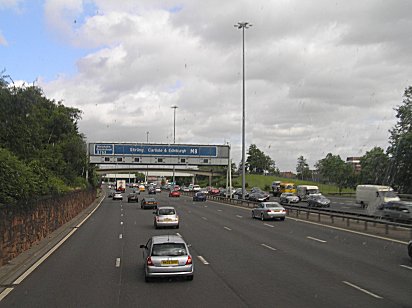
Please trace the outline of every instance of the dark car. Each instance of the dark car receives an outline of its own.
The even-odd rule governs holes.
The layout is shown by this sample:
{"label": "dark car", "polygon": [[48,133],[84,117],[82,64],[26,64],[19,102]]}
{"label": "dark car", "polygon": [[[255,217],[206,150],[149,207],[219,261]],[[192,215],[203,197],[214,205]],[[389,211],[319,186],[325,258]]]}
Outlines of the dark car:
{"label": "dark car", "polygon": [[148,197],[141,199],[141,208],[144,209],[150,209],[157,208],[158,203],[155,198]]}
{"label": "dark car", "polygon": [[138,194],[136,193],[131,193],[129,194],[128,194],[127,198],[128,202],[138,202]]}
{"label": "dark car", "polygon": [[263,192],[259,191],[256,191],[249,194],[249,201],[264,202],[268,201],[270,197],[269,194],[267,194]]}
{"label": "dark car", "polygon": [[320,195],[309,195],[307,199],[308,205],[308,207],[330,207],[330,200],[325,197],[326,196]]}
{"label": "dark car", "polygon": [[156,194],[156,188],[154,187],[149,187],[148,192],[148,194]]}
{"label": "dark car", "polygon": [[198,192],[196,193],[195,193],[193,197],[193,201],[206,201],[206,195],[202,192]]}
{"label": "dark car", "polygon": [[[235,190],[234,194],[234,198],[238,199],[242,199],[242,188],[239,188]],[[249,198],[249,194],[246,190],[245,192],[245,199],[248,199]]]}
{"label": "dark car", "polygon": [[408,201],[392,201],[385,203],[377,210],[376,214],[381,217],[388,220],[392,221],[396,221],[408,223],[412,223],[412,202]]}
{"label": "dark car", "polygon": [[408,247],[408,253],[410,258],[412,258],[412,239],[410,242],[409,240]]}

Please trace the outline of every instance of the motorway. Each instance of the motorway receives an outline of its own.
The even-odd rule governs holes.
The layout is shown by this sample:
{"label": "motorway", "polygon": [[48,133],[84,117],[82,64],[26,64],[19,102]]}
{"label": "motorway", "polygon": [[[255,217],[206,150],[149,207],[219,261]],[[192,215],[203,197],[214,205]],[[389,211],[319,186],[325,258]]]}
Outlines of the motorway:
{"label": "motorway", "polygon": [[[161,205],[174,205],[180,216],[181,224],[179,229],[154,229],[152,210],[142,210],[139,203],[127,203],[126,194],[122,202],[106,198],[90,218],[57,250],[32,273],[14,288],[0,303],[0,307],[329,307],[412,307],[412,263],[407,255],[406,244],[307,223],[303,220],[288,218],[283,222],[253,220],[248,209],[212,202],[193,202],[191,197],[169,198],[166,192],[155,195]],[[144,280],[142,252],[138,245],[145,244],[152,234],[179,234],[190,244],[195,266],[195,280],[163,279],[148,284]]]}

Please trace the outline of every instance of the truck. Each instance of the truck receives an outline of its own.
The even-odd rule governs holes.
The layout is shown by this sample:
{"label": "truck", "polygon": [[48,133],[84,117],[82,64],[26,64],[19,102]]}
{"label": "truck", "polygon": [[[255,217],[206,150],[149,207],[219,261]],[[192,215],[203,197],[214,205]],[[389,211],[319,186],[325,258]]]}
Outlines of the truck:
{"label": "truck", "polygon": [[116,180],[116,191],[125,192],[126,186],[126,181],[124,180]]}
{"label": "truck", "polygon": [[280,196],[281,192],[280,194],[280,187],[281,181],[273,181],[271,187],[273,196],[275,197]]}
{"label": "truck", "polygon": [[280,183],[280,193],[291,193],[296,194],[296,188],[294,183],[287,182],[284,182]]}
{"label": "truck", "polygon": [[374,215],[377,209],[378,209],[385,203],[392,201],[400,201],[400,199],[397,195],[393,188],[389,186],[375,185],[358,185],[356,188],[356,203],[360,204],[362,208],[366,208],[368,215]]}
{"label": "truck", "polygon": [[298,185],[297,188],[297,195],[301,201],[306,201],[309,195],[320,195],[319,187],[314,185]]}

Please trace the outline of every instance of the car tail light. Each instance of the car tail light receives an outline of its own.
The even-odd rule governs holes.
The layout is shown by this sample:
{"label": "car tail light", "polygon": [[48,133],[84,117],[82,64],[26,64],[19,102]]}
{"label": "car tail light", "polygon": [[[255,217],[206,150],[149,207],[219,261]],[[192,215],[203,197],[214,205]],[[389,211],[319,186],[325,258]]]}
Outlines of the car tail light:
{"label": "car tail light", "polygon": [[188,259],[187,260],[186,265],[188,265],[192,264],[192,259],[190,255],[188,255]]}
{"label": "car tail light", "polygon": [[268,213],[270,213],[272,211],[269,209],[265,211]]}
{"label": "car tail light", "polygon": [[147,258],[147,265],[149,266],[153,266],[154,265],[152,261],[150,256],[148,257]]}

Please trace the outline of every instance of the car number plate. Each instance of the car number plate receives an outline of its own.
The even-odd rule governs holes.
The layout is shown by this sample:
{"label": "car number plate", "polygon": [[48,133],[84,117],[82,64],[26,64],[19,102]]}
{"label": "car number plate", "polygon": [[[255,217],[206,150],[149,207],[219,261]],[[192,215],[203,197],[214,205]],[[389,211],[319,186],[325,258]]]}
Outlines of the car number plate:
{"label": "car number plate", "polygon": [[178,260],[162,260],[161,263],[163,265],[178,265]]}

